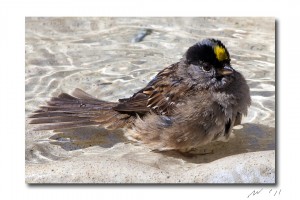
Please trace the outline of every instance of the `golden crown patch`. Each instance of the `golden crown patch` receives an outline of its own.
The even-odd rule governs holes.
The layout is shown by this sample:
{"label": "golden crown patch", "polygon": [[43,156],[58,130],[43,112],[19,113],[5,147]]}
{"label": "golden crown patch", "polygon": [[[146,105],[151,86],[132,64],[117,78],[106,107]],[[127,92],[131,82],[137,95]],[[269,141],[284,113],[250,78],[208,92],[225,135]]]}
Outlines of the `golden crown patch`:
{"label": "golden crown patch", "polygon": [[216,56],[216,58],[220,61],[222,61],[228,59],[228,56],[227,56],[225,48],[222,47],[218,45],[214,47],[214,52]]}

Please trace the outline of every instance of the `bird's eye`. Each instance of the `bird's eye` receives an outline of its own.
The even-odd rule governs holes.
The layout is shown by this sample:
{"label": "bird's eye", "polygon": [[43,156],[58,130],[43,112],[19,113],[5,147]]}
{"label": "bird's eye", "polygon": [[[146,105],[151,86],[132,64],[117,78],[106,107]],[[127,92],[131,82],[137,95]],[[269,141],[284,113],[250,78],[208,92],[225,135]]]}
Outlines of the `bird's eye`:
{"label": "bird's eye", "polygon": [[210,71],[212,67],[210,66],[212,65],[204,64],[203,63],[202,68],[203,70],[208,72],[209,71]]}

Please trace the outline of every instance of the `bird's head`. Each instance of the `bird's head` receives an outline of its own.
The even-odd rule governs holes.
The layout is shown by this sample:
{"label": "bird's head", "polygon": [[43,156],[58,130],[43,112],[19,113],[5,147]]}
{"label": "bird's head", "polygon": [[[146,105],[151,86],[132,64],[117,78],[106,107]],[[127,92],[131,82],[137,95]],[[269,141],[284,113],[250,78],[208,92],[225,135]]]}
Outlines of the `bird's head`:
{"label": "bird's head", "polygon": [[200,83],[214,86],[214,88],[219,89],[225,86],[233,78],[231,78],[236,71],[231,67],[230,60],[230,56],[228,51],[225,46],[221,41],[214,39],[206,39],[197,43],[189,48],[185,54],[184,61],[187,65],[187,71],[190,76],[195,80]]}

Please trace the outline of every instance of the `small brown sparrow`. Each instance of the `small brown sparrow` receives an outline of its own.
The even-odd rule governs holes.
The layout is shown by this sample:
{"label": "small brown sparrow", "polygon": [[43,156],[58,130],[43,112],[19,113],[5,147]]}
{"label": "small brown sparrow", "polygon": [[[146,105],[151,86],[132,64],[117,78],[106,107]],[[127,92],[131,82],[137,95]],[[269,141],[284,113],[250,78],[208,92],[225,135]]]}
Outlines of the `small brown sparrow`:
{"label": "small brown sparrow", "polygon": [[155,150],[174,150],[187,151],[191,149],[214,141],[228,139],[234,125],[240,124],[242,116],[247,114],[247,110],[251,103],[249,88],[243,76],[231,67],[229,53],[221,41],[213,39],[205,39],[190,47],[179,62],[173,64],[159,72],[154,79],[149,82],[147,86],[135,93],[129,98],[121,99],[117,102],[108,102],[97,99],[77,88],[71,95],[62,92],[58,97],[54,97],[31,116],[31,124],[43,124],[38,127],[39,130],[55,130],[95,125],[101,125],[109,129],[127,128],[125,135],[130,139],[140,142]]}

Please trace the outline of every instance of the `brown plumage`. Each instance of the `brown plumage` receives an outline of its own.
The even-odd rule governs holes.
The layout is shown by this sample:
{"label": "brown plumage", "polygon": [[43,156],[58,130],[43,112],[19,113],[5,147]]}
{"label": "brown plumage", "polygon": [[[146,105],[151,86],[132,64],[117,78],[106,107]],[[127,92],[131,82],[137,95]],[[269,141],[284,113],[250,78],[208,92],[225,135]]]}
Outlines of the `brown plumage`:
{"label": "brown plumage", "polygon": [[147,86],[137,92],[129,98],[121,99],[117,102],[108,102],[97,99],[77,88],[72,95],[63,93],[47,102],[47,106],[42,106],[29,117],[33,118],[30,124],[41,124],[37,129],[44,130],[53,130],[95,125],[101,125],[110,129],[127,128],[125,135],[130,139],[143,143],[153,149],[164,150],[174,149],[186,151],[198,146],[217,140],[228,139],[234,125],[239,124],[243,115],[247,114],[247,110],[251,102],[248,86],[243,76],[230,66],[230,56],[224,45],[218,40],[206,39],[190,47],[181,60],[160,71],[155,78],[149,82]]}

